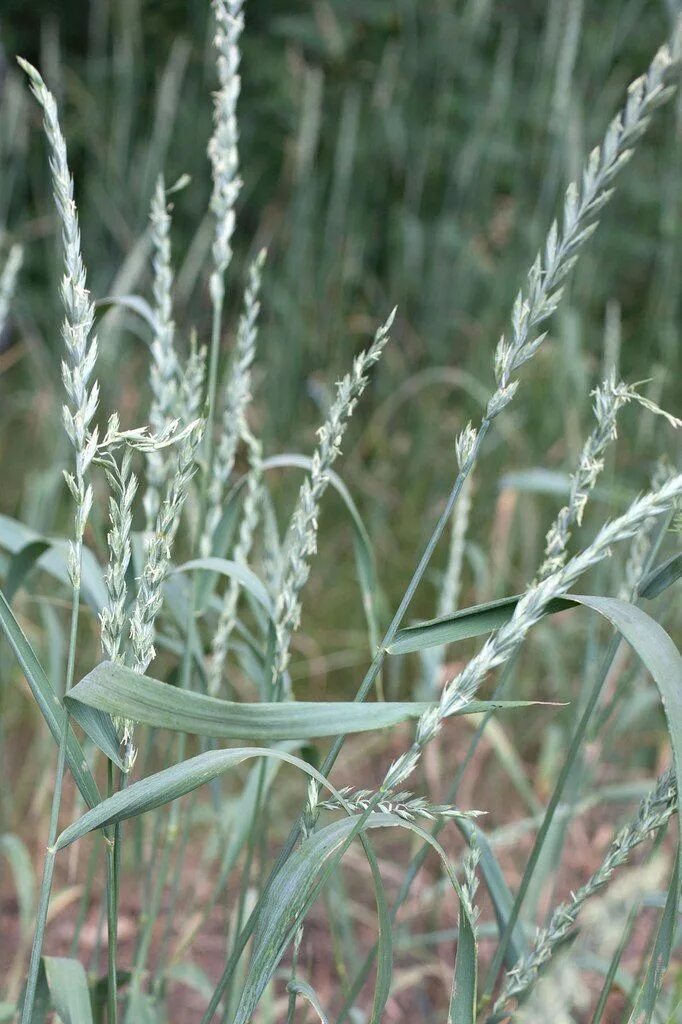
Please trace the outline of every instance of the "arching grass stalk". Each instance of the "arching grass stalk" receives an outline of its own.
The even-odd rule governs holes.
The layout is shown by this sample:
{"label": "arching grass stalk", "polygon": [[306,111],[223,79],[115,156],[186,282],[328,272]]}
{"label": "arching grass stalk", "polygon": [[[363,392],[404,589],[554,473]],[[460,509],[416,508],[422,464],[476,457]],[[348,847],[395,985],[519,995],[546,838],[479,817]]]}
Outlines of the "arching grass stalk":
{"label": "arching grass stalk", "polygon": [[[61,291],[65,314],[61,330],[66,352],[62,364],[62,376],[67,396],[63,411],[64,426],[75,452],[75,464],[73,473],[64,473],[75,506],[74,539],[70,544],[68,569],[71,586],[71,619],[64,693],[68,693],[74,679],[81,583],[83,537],[93,498],[92,486],[87,481],[89,468],[97,448],[97,429],[89,429],[98,404],[98,384],[92,380],[97,354],[97,342],[91,335],[94,319],[94,307],[87,289],[86,274],[80,250],[80,236],[77,213],[73,195],[73,182],[68,166],[66,145],[59,123],[56,103],[36,69],[21,59],[19,63],[28,75],[33,93],[43,109],[45,134],[50,148],[53,191],[61,226],[64,267]],[[36,988],[54,869],[54,844],[57,836],[69,727],[68,712],[64,708],[44,868],[21,1021],[26,1024],[32,1021]],[[109,1023],[115,1024],[115,1005]]]}
{"label": "arching grass stalk", "polygon": [[606,885],[615,871],[627,862],[632,852],[652,834],[661,830],[677,810],[677,790],[674,773],[670,770],[660,776],[654,788],[641,801],[637,814],[615,836],[603,861],[582,886],[572,894],[569,900],[560,904],[553,911],[548,925],[539,931],[532,950],[508,972],[503,988],[495,1004],[495,1011],[501,1013],[512,999],[519,1001],[533,986],[541,970],[553,957],[572,930],[583,905]]}
{"label": "arching grass stalk", "polygon": [[[511,401],[519,383],[513,377],[516,370],[535,353],[546,336],[538,330],[557,309],[562,295],[562,283],[577,261],[586,243],[598,225],[599,215],[613,193],[613,182],[632,155],[634,147],[647,129],[652,113],[674,93],[674,87],[669,84],[670,75],[679,62],[679,29],[671,47],[663,46],[656,54],[646,74],[631,84],[623,111],[612,120],[601,146],[593,150],[579,183],[569,185],[565,197],[561,230],[556,222],[552,224],[545,243],[529,271],[526,289],[519,292],[513,308],[510,334],[501,338],[495,354],[496,390],[490,400],[478,431],[468,428],[459,439],[458,452],[461,467],[448,500],[379,648],[354,698],[360,702],[368,696],[385,660],[386,651],[398,630],[431,558],[492,421]],[[240,934],[209,1006],[214,1008],[230,982],[236,965],[254,928],[258,915],[257,905]],[[261,898],[265,897],[279,870],[293,850],[301,833],[304,815],[295,824],[273,868]],[[335,741],[322,767],[323,774],[329,774],[346,738],[340,735]],[[212,1013],[207,1011],[203,1022],[210,1020]]]}
{"label": "arching grass stalk", "polygon": [[[657,538],[651,543],[649,534],[656,519],[647,520],[634,539],[631,552],[626,567],[627,592],[622,595],[627,599],[635,599],[637,583],[653,564],[669,522],[668,516],[659,525]],[[456,771],[445,798],[448,804],[456,804],[460,784],[471,762],[493,713],[489,710],[480,722]],[[423,846],[410,863],[391,911],[391,919],[395,920],[398,911],[407,897],[412,885],[428,854],[429,846]],[[365,963],[352,983],[336,1024],[341,1024],[347,1017],[361,988],[368,976],[377,954],[379,944],[375,944],[367,955]],[[568,506],[561,509],[548,533],[548,537],[553,537],[563,523],[574,521],[578,505],[583,512],[591,487],[585,495],[580,487],[572,487]],[[513,655],[506,665],[492,695],[492,701],[502,699],[506,694],[517,656]],[[601,688],[611,669],[617,648],[613,645],[600,672]],[[652,485],[656,490],[672,475],[668,472],[657,471],[652,479]],[[588,440],[580,456],[578,474],[582,465],[585,450],[592,449],[595,438],[594,432]],[[442,820],[436,822],[431,834],[436,838],[446,822]],[[603,419],[599,416],[596,432],[603,433]],[[646,547],[642,549],[642,536],[646,537]],[[633,564],[633,552],[636,552],[636,570]]]}
{"label": "arching grass stalk", "polygon": [[[488,972],[482,997],[483,1005],[490,1001],[497,977],[502,967],[515,925],[518,919],[547,835],[596,708],[610,670],[622,642],[619,633],[612,638],[578,724],[575,729],[568,751],[560,772],[529,858],[506,925]],[[671,517],[670,513],[662,521],[657,540],[652,546],[644,570],[644,574],[652,564]]]}

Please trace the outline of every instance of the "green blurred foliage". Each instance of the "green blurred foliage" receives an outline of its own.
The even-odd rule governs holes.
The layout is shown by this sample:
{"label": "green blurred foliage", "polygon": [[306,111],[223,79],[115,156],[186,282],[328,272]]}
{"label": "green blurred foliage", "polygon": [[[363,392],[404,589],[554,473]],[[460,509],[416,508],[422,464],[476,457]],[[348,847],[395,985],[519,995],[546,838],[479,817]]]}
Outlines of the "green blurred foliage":
{"label": "green blurred foliage", "polygon": [[[561,201],[561,194],[619,105],[628,82],[643,70],[670,29],[675,3],[607,0],[392,0],[249,1],[246,8],[240,111],[243,188],[231,285],[231,310],[237,310],[247,257],[261,244],[269,245],[258,389],[258,424],[270,451],[308,448],[330,385],[394,303],[399,307],[398,330],[358,419],[370,423],[347,469],[371,499],[373,525],[404,536],[406,565],[429,526],[421,510],[445,492],[453,469],[452,437],[479,405],[451,376],[465,372],[487,387],[495,342],[507,323],[512,301]],[[210,185],[206,148],[214,74],[208,3],[81,0],[71,3],[4,4],[0,18],[5,53],[21,52],[37,62],[60,100],[76,185],[89,278],[95,295],[150,291],[144,235],[151,189],[161,168],[169,182],[188,172],[193,180],[175,199],[173,242],[178,269],[176,316],[183,345],[193,324],[204,338],[208,330],[205,259],[210,231],[206,208]],[[502,467],[546,464],[569,467],[589,415],[589,391],[601,373],[607,306],[620,310],[622,374],[629,380],[653,379],[652,394],[670,408],[679,407],[680,101],[656,122],[619,184],[618,194],[569,287],[569,295],[514,407],[505,441],[483,486],[493,501]],[[29,341],[25,358],[0,382],[24,423],[35,417],[37,389],[59,397],[59,319],[57,240],[39,118],[17,73],[9,69],[3,83],[3,106],[10,129],[1,140],[0,218],[11,236],[27,241],[28,258],[17,303],[17,333]],[[130,421],[145,416],[145,336],[138,323],[121,316],[101,321],[103,409],[119,408]],[[29,495],[23,467],[13,462],[6,508],[48,528],[60,441],[53,438],[36,470],[49,497]],[[642,487],[655,449],[645,428],[621,458]],[[523,555],[531,566],[535,544]],[[12,103],[21,114],[7,118]]]}

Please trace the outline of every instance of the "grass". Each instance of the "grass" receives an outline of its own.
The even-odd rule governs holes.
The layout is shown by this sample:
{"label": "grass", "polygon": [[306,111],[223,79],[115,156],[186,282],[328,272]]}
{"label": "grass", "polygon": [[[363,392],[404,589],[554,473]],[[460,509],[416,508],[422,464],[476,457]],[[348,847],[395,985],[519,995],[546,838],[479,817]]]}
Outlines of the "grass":
{"label": "grass", "polygon": [[[528,51],[478,3],[423,24],[417,10],[404,11],[403,64],[442,106],[403,141],[396,122],[395,25],[380,12],[359,49],[383,44],[373,86],[388,151],[406,173],[399,224],[412,232],[378,288],[367,256],[359,290],[334,274],[334,252],[353,264],[359,237],[373,238],[373,199],[358,235],[352,194],[381,180],[357,177],[356,154],[367,125],[361,85],[344,92],[322,219],[314,154],[326,146],[319,115],[326,56],[305,67],[290,200],[289,245],[266,259],[267,216],[248,243],[248,212],[258,196],[241,97],[253,60],[241,0],[213,4],[216,91],[211,126],[203,112],[211,187],[165,171],[171,148],[173,97],[182,94],[190,49],[179,41],[169,57],[140,167],[133,100],[141,29],[136,17],[115,27],[111,167],[96,144],[84,148],[93,192],[80,204],[55,97],[31,63],[20,61],[43,116],[61,249],[36,278],[29,230],[6,252],[0,302],[29,352],[39,316],[60,340],[32,352],[27,380],[53,379],[62,361],[64,443],[49,438],[49,413],[20,414],[55,464],[25,491],[23,513],[0,518],[6,675],[1,738],[6,766],[28,742],[29,753],[2,802],[2,844],[17,905],[1,1012],[29,1024],[52,1010],[64,1021],[284,1020],[411,1019],[494,1022],[509,1019],[674,1020],[678,1001],[676,920],[679,890],[677,797],[682,761],[679,652],[674,644],[677,513],[682,487],[676,456],[673,330],[675,325],[674,244],[651,253],[648,217],[640,217],[642,260],[655,267],[641,319],[612,297],[619,262],[598,242],[602,233],[615,245],[614,214],[652,139],[666,143],[679,75],[678,29],[645,61],[582,167],[570,167],[565,154],[577,124],[579,5],[549,9],[540,71],[553,86],[532,114],[548,131],[549,154],[529,238],[540,244],[495,343],[499,294],[484,303],[475,264],[492,260],[506,206],[498,190],[511,165],[506,156],[475,171],[492,137],[502,146],[516,55],[523,66]],[[437,52],[455,24],[474,63],[487,60],[490,91],[468,120],[448,106],[454,71],[422,63],[419,46]],[[307,409],[294,429],[309,455],[282,453],[282,425],[294,419],[299,369],[326,351],[345,373],[336,384],[310,387],[321,423],[311,435]],[[429,188],[450,129],[466,143],[450,170],[453,207],[436,207],[433,245],[425,246]],[[463,291],[454,320],[465,365],[442,367],[449,301],[435,300],[447,272]],[[343,21],[331,4],[318,12],[324,45],[349,54],[361,15]],[[44,289],[60,280],[61,315],[22,312],[22,297]],[[103,222],[126,237],[124,265],[111,274],[110,245],[91,247]],[[305,17],[276,22],[309,61],[316,47]],[[93,28],[88,98],[104,87],[107,49]],[[464,391],[459,402],[427,400],[443,422],[412,422],[433,385]],[[360,303],[363,347],[340,340],[348,294]],[[467,232],[477,215],[488,232],[449,255],[443,237]],[[599,360],[590,357],[579,335],[593,319],[605,324]],[[425,333],[433,367],[409,375],[410,353]],[[20,110],[24,88],[12,74],[3,104]],[[56,35],[47,35],[46,66],[57,72]],[[575,866],[576,836],[590,833],[589,849]],[[275,352],[272,324],[284,309],[286,326]],[[36,852],[22,823],[27,813],[41,837]],[[653,365],[649,380],[628,379],[627,368]],[[531,131],[518,165],[536,163]],[[22,676],[42,717],[26,713]],[[673,206],[662,189],[657,207],[665,220]],[[518,203],[529,183],[504,187]],[[9,168],[25,157],[8,145]]]}

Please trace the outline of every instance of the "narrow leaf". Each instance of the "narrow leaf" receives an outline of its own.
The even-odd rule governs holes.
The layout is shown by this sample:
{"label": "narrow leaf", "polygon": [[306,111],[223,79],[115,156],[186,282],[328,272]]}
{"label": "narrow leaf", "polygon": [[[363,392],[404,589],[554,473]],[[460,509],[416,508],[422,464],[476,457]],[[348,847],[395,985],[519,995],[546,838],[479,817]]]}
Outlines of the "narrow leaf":
{"label": "narrow leaf", "polygon": [[13,555],[6,574],[4,591],[7,602],[11,604],[12,600],[28,574],[37,561],[51,545],[47,540],[36,540],[29,542]]}
{"label": "narrow leaf", "polygon": [[[39,661],[12,612],[2,592],[0,592],[0,626],[11,646],[38,706],[56,742],[60,741],[63,713],[60,703]],[[68,764],[80,791],[89,806],[94,807],[100,800],[100,794],[81,747],[73,733],[69,730],[66,754]]]}
{"label": "narrow leaf", "polygon": [[56,843],[56,849],[62,849],[94,830],[121,822],[171,802],[213,780],[230,768],[256,757],[273,757],[297,767],[331,791],[340,803],[345,806],[342,795],[315,769],[298,758],[282,750],[262,748],[237,748],[224,750],[212,750],[179,763],[136,782],[103,801],[65,829],[59,836]]}
{"label": "narrow leaf", "polygon": [[43,957],[42,963],[48,989],[55,1009],[63,1024],[93,1024],[92,1012],[86,974],[82,965],[79,961],[67,958]]}
{"label": "narrow leaf", "polygon": [[[452,615],[441,617],[399,630],[394,640],[387,648],[388,653],[394,655],[409,653],[484,635],[499,628],[510,620],[522,594],[509,597],[478,605],[459,611]],[[574,606],[572,597],[554,599],[547,606],[545,614],[552,614],[569,609]]]}
{"label": "narrow leaf", "polygon": [[679,579],[682,575],[682,552],[672,556],[660,565],[654,568],[644,576],[637,589],[638,596],[648,599],[652,599],[658,596]]}
{"label": "narrow leaf", "polygon": [[[92,709],[160,728],[223,739],[298,740],[369,731],[389,727],[420,716],[431,704],[419,702],[386,702],[362,704],[350,701],[318,702],[239,703],[184,690],[134,672],[127,667],[103,661],[72,689],[66,699],[71,714],[97,744],[99,736],[90,732],[90,718],[85,709]],[[493,708],[525,707],[531,702],[472,702],[460,711],[469,714],[487,711]]]}

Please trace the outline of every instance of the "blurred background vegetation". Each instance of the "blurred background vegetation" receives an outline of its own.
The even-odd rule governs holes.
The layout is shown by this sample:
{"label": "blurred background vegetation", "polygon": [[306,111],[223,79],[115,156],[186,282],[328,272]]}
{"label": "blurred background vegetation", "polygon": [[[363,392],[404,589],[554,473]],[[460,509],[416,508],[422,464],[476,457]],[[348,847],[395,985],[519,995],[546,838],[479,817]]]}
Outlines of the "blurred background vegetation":
{"label": "blurred background vegetation", "polygon": [[[455,433],[476,413],[491,378],[492,354],[526,270],[561,204],[561,195],[618,107],[625,88],[668,34],[676,3],[650,0],[314,0],[251,2],[247,4],[240,111],[243,187],[231,284],[232,310],[240,300],[246,261],[258,245],[268,245],[256,410],[267,451],[309,450],[330,386],[394,303],[400,308],[397,333],[354,424],[342,472],[353,489],[374,539],[383,587],[393,604],[439,509],[453,471]],[[4,471],[0,510],[46,533],[59,532],[65,442],[55,427],[61,398],[57,234],[38,113],[13,62],[18,52],[38,64],[59,100],[76,183],[85,255],[93,295],[149,294],[148,207],[155,178],[162,168],[168,182],[189,173],[192,183],[175,197],[173,241],[178,273],[176,319],[183,344],[194,325],[202,339],[209,329],[205,258],[210,243],[208,140],[214,79],[208,2],[5,0],[0,15],[3,64],[0,92],[0,227],[3,249],[17,239],[27,248],[14,314],[0,354],[0,457]],[[506,593],[534,573],[547,525],[589,422],[590,389],[614,362],[629,382],[647,379],[646,394],[679,412],[680,384],[681,126],[679,98],[652,126],[574,277],[547,346],[527,369],[522,392],[487,448],[487,473],[476,482],[478,509],[468,547],[467,585],[473,600]],[[100,319],[102,407],[136,423],[146,403],[146,326],[117,308]],[[350,534],[322,526],[325,544],[311,585],[304,627],[363,658],[337,624],[362,624],[346,553]],[[612,506],[645,485],[660,445],[652,419],[625,412],[617,470],[618,485],[601,495]],[[433,589],[419,595],[414,613],[433,614]],[[325,564],[336,571],[322,607],[314,598],[325,584]]]}

